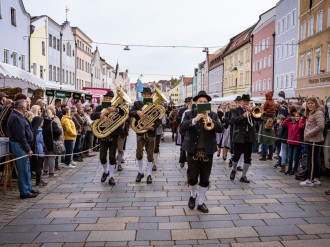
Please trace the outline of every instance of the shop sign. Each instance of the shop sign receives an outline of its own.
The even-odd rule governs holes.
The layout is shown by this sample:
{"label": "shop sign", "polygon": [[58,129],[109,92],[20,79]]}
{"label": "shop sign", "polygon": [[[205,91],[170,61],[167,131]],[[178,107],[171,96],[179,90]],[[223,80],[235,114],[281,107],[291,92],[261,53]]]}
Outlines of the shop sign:
{"label": "shop sign", "polygon": [[81,99],[81,94],[79,93],[73,93],[73,99]]}
{"label": "shop sign", "polygon": [[315,84],[320,83],[330,82],[330,77],[325,77],[321,78],[310,79],[307,81],[311,84]]}
{"label": "shop sign", "polygon": [[85,99],[88,100],[92,100],[92,95],[87,95],[89,94],[85,95]]}
{"label": "shop sign", "polygon": [[56,97],[59,98],[63,99],[66,98],[66,91],[56,91]]}
{"label": "shop sign", "polygon": [[71,98],[72,93],[70,92],[66,92],[65,97],[67,98]]}
{"label": "shop sign", "polygon": [[54,97],[55,93],[54,90],[46,90],[46,96],[49,96]]}

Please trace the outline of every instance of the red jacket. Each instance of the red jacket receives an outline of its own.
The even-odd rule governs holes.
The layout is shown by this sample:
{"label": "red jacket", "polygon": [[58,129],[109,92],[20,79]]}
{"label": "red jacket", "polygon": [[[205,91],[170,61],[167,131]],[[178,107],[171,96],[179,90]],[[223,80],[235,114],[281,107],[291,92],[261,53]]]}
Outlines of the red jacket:
{"label": "red jacket", "polygon": [[293,117],[289,117],[283,121],[282,126],[284,126],[288,127],[288,138],[287,143],[291,145],[298,145],[302,144],[300,142],[302,139],[302,129],[303,129],[305,124],[304,123],[301,118],[299,121],[295,123],[292,122]]}

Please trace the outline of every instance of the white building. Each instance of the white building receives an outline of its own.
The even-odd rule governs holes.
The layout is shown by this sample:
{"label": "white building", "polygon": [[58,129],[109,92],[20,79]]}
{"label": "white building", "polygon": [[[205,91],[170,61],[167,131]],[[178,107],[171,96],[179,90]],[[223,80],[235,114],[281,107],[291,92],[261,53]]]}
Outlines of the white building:
{"label": "white building", "polygon": [[30,24],[30,15],[26,11],[23,4],[22,0],[0,0],[0,36],[1,34],[0,43],[0,62],[1,62],[13,65],[27,71],[30,71],[29,60],[29,46]]}
{"label": "white building", "polygon": [[210,62],[209,69],[209,95],[213,98],[222,97],[223,78],[224,66],[223,68],[222,50],[220,50],[215,53],[211,54],[209,64]]}
{"label": "white building", "polygon": [[103,88],[102,77],[101,59],[98,47],[96,47],[96,49],[93,54],[92,65],[92,87],[95,88]]}

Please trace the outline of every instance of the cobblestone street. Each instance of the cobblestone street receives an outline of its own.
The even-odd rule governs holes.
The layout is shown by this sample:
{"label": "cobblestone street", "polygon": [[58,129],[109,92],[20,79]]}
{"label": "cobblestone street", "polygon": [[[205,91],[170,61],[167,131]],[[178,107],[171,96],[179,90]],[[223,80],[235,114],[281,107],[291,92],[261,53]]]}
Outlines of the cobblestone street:
{"label": "cobblestone street", "polygon": [[17,185],[13,191],[0,195],[0,246],[55,246],[186,246],[231,246],[235,247],[246,246],[256,247],[273,246],[307,246],[329,246],[330,238],[330,196],[325,196],[324,191],[330,188],[330,179],[325,177],[322,181],[322,185],[308,188],[299,186],[299,182],[292,176],[285,176],[272,166],[275,161],[260,162],[256,153],[253,157],[253,166],[249,169],[248,177],[252,182],[248,185],[238,181],[239,175],[234,181],[230,181],[228,163],[215,156],[211,179],[211,186],[207,193],[206,203],[210,211],[207,215],[188,208],[189,191],[186,181],[186,167],[181,169],[178,162],[179,156],[179,147],[174,145],[168,132],[165,133],[165,142],[161,142],[158,170],[153,173],[153,184],[147,185],[145,176],[140,184],[135,182],[138,169],[135,157],[136,135],[131,131],[127,144],[126,161],[121,172],[115,173],[116,186],[112,187],[100,181],[102,169],[97,156],[87,159],[72,170],[61,170],[58,177],[51,179],[47,187],[38,189],[42,192],[36,199],[19,200]]}

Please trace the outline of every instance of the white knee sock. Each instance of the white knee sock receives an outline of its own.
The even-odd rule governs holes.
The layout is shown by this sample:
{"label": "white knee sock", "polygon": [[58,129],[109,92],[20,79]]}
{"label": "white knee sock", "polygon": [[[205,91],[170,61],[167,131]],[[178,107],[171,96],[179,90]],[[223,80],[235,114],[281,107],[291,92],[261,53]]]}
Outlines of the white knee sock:
{"label": "white knee sock", "polygon": [[196,188],[197,190],[197,185],[191,186],[190,184],[190,189],[191,197],[196,198],[197,197]]}
{"label": "white knee sock", "polygon": [[242,167],[243,165],[244,158],[244,154],[242,154],[238,162],[237,163],[237,167]]}
{"label": "white knee sock", "polygon": [[154,161],[154,165],[157,165],[158,161],[158,157],[159,153],[154,153],[153,155]]}
{"label": "white knee sock", "polygon": [[102,164],[102,168],[103,166],[104,173],[108,173],[109,169],[108,168],[108,164]]}
{"label": "white knee sock", "polygon": [[109,168],[110,173],[109,176],[110,178],[114,176],[115,165],[110,165]]}
{"label": "white knee sock", "polygon": [[246,175],[251,164],[244,163],[243,167],[242,176],[242,177],[246,176]]}
{"label": "white knee sock", "polygon": [[201,187],[200,185],[199,190],[199,196],[198,205],[200,205],[204,203],[205,201],[206,196],[206,192],[208,188],[206,187]]}
{"label": "white knee sock", "polygon": [[143,171],[143,160],[138,160],[139,173],[141,173],[142,175]]}
{"label": "white knee sock", "polygon": [[152,166],[153,166],[152,162],[148,162],[147,165],[148,163],[148,168],[147,166],[148,171],[147,173],[149,175],[147,176],[152,175]]}

